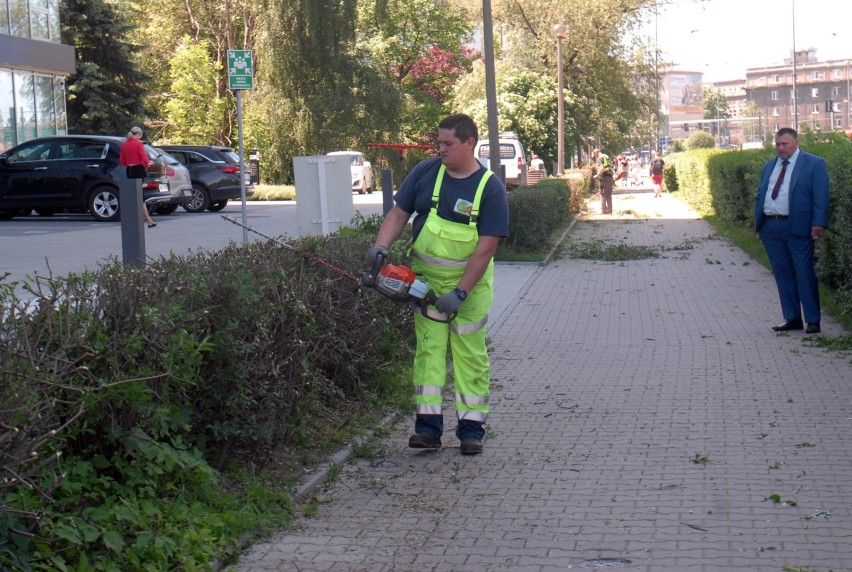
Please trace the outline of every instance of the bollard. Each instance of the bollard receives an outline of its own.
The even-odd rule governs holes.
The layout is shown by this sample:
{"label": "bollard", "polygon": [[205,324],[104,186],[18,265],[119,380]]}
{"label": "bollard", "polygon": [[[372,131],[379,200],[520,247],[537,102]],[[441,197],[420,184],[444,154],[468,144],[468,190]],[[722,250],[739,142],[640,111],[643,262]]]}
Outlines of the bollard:
{"label": "bollard", "polygon": [[389,169],[383,169],[381,173],[383,200],[383,215],[386,216],[393,206],[393,172]]}
{"label": "bollard", "polygon": [[119,211],[121,219],[122,252],[124,265],[128,267],[145,267],[146,259],[144,233],[144,218],[140,209],[145,207],[143,203],[142,180],[137,178],[128,180],[118,181],[119,189]]}
{"label": "bollard", "polygon": [[528,169],[526,164],[521,165],[520,176],[520,184],[524,186],[528,184],[527,173],[528,175]]}

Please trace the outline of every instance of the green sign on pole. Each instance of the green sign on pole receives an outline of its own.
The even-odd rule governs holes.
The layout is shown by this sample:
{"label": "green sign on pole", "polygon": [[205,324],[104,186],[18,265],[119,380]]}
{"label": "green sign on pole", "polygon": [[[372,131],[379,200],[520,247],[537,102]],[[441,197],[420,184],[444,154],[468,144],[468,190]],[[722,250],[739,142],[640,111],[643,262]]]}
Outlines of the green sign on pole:
{"label": "green sign on pole", "polygon": [[236,90],[253,89],[253,71],[254,71],[252,50],[227,50],[228,70],[228,79],[229,89]]}

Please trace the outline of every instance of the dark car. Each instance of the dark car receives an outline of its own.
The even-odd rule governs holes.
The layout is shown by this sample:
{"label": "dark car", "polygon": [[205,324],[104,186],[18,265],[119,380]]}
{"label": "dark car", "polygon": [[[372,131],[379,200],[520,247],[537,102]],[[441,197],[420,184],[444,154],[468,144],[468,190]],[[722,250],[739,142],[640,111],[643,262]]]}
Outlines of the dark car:
{"label": "dark car", "polygon": [[[181,206],[189,212],[218,211],[224,209],[230,199],[241,199],[240,168],[240,158],[233,148],[221,146],[183,145],[160,145],[159,147],[185,165],[190,171],[193,189],[193,200]],[[241,174],[244,178],[247,197],[253,193],[250,187],[250,174],[248,172]]]}
{"label": "dark car", "polygon": [[[126,138],[114,136],[80,135],[66,135],[40,138],[28,141],[0,154],[0,219],[9,219],[32,210],[45,217],[62,210],[88,211],[97,221],[114,221],[120,218],[119,192],[118,181],[126,180],[125,168],[119,164],[120,147]],[[144,202],[152,208],[172,201],[164,161],[161,155],[147,144],[144,149],[154,164],[142,182]]]}

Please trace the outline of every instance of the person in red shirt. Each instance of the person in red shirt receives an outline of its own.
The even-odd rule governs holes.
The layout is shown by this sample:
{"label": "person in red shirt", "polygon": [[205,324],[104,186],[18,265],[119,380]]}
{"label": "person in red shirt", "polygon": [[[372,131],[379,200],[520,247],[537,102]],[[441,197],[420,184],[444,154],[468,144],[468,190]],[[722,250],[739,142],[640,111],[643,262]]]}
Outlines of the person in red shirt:
{"label": "person in red shirt", "polygon": [[[127,135],[127,139],[122,145],[120,151],[120,164],[126,167],[126,175],[128,179],[144,179],[147,175],[147,170],[151,163],[145,151],[144,146],[141,140],[143,133],[141,127],[133,126]],[[143,205],[142,212],[149,228],[156,227],[156,223],[152,219],[147,208]]]}

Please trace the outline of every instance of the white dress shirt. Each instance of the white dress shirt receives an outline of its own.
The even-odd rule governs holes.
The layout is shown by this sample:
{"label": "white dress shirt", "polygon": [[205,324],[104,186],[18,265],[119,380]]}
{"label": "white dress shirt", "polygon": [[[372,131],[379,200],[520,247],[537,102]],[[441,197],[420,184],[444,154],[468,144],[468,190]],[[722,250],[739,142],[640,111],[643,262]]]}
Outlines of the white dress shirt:
{"label": "white dress shirt", "polygon": [[791,156],[777,197],[773,200],[771,195],[782,168],[783,161],[779,156],[776,161],[776,164],[770,177],[764,203],[764,213],[768,215],[776,215],[789,216],[789,199],[790,183],[793,171],[801,150],[797,148],[793,155]]}

